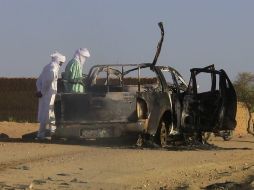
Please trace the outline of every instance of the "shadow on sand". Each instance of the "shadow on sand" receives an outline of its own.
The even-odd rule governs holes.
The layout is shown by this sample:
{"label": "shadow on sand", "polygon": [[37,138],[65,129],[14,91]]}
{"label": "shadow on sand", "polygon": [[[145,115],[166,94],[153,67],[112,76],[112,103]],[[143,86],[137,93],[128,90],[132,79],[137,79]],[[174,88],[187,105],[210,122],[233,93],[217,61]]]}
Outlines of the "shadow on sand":
{"label": "shadow on sand", "polygon": [[185,143],[181,143],[177,145],[170,145],[164,148],[162,148],[158,145],[150,141],[148,141],[141,147],[136,145],[136,142],[138,138],[137,136],[132,136],[117,138],[94,139],[89,140],[81,139],[80,140],[74,139],[52,139],[49,137],[45,139],[41,140],[35,140],[36,136],[36,132],[32,132],[34,133],[29,133],[22,136],[22,138],[10,138],[6,135],[0,136],[0,142],[13,142],[18,143],[16,142],[25,143],[40,143],[49,144],[70,145],[89,146],[98,147],[102,147],[122,149],[136,149],[153,150],[176,151],[187,151],[210,150],[251,150],[253,149],[244,147],[240,148],[236,148],[232,147],[228,148],[220,147],[213,144],[206,143],[204,144],[200,143],[190,144],[186,145]]}

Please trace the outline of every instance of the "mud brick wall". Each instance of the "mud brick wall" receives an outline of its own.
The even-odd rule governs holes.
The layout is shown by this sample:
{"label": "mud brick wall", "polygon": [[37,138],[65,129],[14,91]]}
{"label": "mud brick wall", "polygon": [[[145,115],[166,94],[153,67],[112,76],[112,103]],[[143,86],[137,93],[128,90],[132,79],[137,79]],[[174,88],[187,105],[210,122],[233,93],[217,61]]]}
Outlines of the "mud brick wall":
{"label": "mud brick wall", "polygon": [[[123,84],[126,85],[138,85],[138,78],[134,78],[128,77],[123,79]],[[157,78],[140,78],[140,82],[141,86],[143,84],[155,84],[157,82]],[[119,79],[113,78],[114,79],[110,79],[109,82],[110,85],[119,85],[120,83]],[[96,83],[98,85],[104,85],[106,80],[106,78],[97,78]]]}
{"label": "mud brick wall", "polygon": [[[37,113],[38,99],[34,95],[36,91],[36,78],[0,78],[0,121],[7,121],[30,122],[37,122]],[[237,107],[237,116],[236,114],[237,126],[234,133],[237,135],[243,135],[247,134],[248,114],[246,107],[242,103],[238,102]],[[125,82],[125,84],[137,84],[137,79],[128,78]],[[152,83],[156,82],[155,79],[141,79],[141,84],[146,83]]]}
{"label": "mud brick wall", "polygon": [[[36,78],[0,78],[0,121],[6,121],[29,122],[37,122],[37,117],[38,99],[34,96],[36,91]],[[138,79],[129,78],[124,80],[128,84],[138,84]],[[148,79],[144,78],[146,79],[141,79],[141,84],[146,83],[152,83],[156,82],[156,79]],[[115,83],[120,82],[115,79]],[[102,84],[106,81],[100,81]]]}
{"label": "mud brick wall", "polygon": [[32,78],[0,78],[0,121],[7,121],[30,122],[36,122],[37,120],[37,107],[38,101],[36,97],[34,95],[36,91],[36,79]]}
{"label": "mud brick wall", "polygon": [[243,103],[239,102],[237,104],[237,111],[236,118],[237,124],[236,128],[234,132],[235,135],[239,136],[243,136],[247,134],[248,120],[248,111],[246,107],[245,107]]}

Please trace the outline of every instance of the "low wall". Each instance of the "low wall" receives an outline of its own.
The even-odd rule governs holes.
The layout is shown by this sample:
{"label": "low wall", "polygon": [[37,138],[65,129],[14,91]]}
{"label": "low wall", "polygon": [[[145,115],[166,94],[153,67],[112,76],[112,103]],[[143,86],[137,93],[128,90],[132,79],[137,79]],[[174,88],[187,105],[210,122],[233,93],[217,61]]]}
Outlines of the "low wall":
{"label": "low wall", "polygon": [[[38,99],[34,95],[36,91],[36,78],[0,78],[0,121],[7,121],[30,122],[37,122],[37,113]],[[240,102],[238,102],[237,107],[237,116],[236,114],[237,126],[235,132],[235,134],[239,135],[243,135],[247,134],[248,116],[248,112],[245,106]]]}
{"label": "low wall", "polygon": [[34,95],[36,91],[36,79],[32,78],[0,78],[0,120],[3,121],[7,121],[30,122],[36,122],[37,120],[37,108],[38,100]]}

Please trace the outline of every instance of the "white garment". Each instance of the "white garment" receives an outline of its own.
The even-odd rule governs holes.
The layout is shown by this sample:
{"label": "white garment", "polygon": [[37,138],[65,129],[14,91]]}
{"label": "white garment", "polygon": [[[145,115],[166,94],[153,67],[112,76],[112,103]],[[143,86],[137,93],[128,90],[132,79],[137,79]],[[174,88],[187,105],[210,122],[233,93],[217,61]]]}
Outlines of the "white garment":
{"label": "white garment", "polygon": [[75,52],[78,52],[81,56],[89,58],[90,57],[90,53],[87,48],[80,48]]}
{"label": "white garment", "polygon": [[90,57],[90,53],[89,53],[88,49],[84,48],[78,48],[80,49],[76,50],[74,57],[74,59],[75,59],[80,63],[81,67],[82,69],[83,67],[83,66],[86,60],[86,58],[89,58]]}
{"label": "white garment", "polygon": [[45,132],[47,123],[48,124],[54,124],[54,106],[55,96],[57,92],[57,84],[58,74],[60,66],[58,62],[52,61],[52,62],[45,66],[42,72],[36,82],[37,90],[41,92],[43,97],[39,98],[38,116],[38,120],[40,123],[40,128],[37,136],[41,138],[44,137]]}
{"label": "white garment", "polygon": [[66,57],[60,53],[56,51],[52,54],[51,55],[52,61],[59,62],[57,63],[61,62],[65,62],[66,61]]}

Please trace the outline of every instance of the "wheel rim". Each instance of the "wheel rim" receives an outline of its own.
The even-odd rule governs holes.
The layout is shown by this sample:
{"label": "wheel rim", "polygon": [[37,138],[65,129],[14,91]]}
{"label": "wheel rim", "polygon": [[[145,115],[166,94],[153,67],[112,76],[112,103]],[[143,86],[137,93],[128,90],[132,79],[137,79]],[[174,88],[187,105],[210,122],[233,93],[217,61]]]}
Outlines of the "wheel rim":
{"label": "wheel rim", "polygon": [[160,136],[160,142],[162,147],[165,147],[167,143],[167,130],[164,122],[161,123]]}

